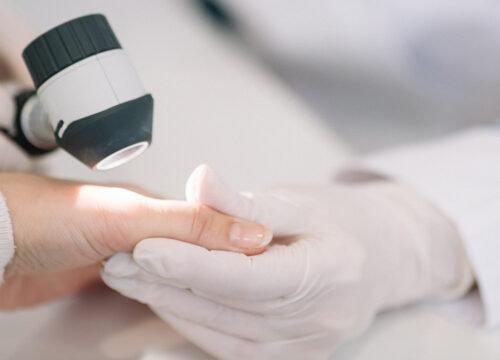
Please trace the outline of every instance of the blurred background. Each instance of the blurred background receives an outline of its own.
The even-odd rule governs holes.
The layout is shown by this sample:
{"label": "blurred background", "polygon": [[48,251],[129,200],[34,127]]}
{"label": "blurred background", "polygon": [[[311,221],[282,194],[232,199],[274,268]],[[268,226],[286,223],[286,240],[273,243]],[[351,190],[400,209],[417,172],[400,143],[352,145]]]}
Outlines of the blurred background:
{"label": "blurred background", "polygon": [[[96,177],[62,152],[48,159],[51,175],[98,181],[125,178],[166,196],[183,198],[183,184],[192,169],[200,163],[209,163],[236,187],[252,190],[283,182],[320,182],[330,177],[334,167],[341,164],[347,155],[367,152],[395,145],[441,136],[455,130],[496,120],[500,112],[500,4],[492,0],[465,1],[439,0],[385,0],[360,2],[331,0],[285,1],[192,0],[188,1],[106,1],[18,0],[13,3],[28,20],[37,34],[71,18],[94,12],[102,12],[107,16],[137,68],[142,79],[155,98],[154,146],[139,160]],[[150,174],[156,178],[152,185]]]}
{"label": "blurred background", "polygon": [[234,32],[289,86],[357,151],[365,152],[387,146],[441,135],[457,129],[497,119],[500,112],[500,10],[497,1],[403,0],[355,1],[333,0],[287,1],[282,0],[266,1],[202,0],[197,2],[221,25]]}

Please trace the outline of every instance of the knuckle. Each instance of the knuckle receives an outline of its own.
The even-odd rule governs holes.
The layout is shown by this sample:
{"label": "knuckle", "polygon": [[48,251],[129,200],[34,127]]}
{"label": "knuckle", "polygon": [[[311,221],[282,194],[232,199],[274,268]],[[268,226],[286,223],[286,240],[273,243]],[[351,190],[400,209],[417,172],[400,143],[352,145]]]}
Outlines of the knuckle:
{"label": "knuckle", "polygon": [[89,229],[90,237],[94,239],[95,244],[100,251],[107,254],[119,251],[130,251],[135,243],[139,235],[137,231],[139,219],[138,214],[140,211],[140,206],[132,203],[121,206],[111,207],[105,203],[96,202],[95,209],[92,216],[94,217],[93,226]]}
{"label": "knuckle", "polygon": [[201,205],[196,205],[193,211],[193,218],[191,226],[191,233],[196,244],[207,244],[211,237],[212,233],[215,228],[215,218],[214,214],[207,206],[200,204]]}

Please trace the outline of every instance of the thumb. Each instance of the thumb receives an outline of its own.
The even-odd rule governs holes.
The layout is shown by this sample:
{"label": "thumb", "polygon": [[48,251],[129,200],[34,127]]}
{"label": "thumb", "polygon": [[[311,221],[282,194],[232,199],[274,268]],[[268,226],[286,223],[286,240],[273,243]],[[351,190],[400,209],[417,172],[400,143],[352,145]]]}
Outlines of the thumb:
{"label": "thumb", "polygon": [[208,165],[200,165],[193,171],[186,184],[186,198],[188,202],[195,203],[204,204],[226,214],[262,224],[272,230],[276,236],[283,236],[296,234],[304,231],[306,223],[307,215],[305,209],[284,194],[272,193],[260,193],[238,192],[220,180],[214,171]]}

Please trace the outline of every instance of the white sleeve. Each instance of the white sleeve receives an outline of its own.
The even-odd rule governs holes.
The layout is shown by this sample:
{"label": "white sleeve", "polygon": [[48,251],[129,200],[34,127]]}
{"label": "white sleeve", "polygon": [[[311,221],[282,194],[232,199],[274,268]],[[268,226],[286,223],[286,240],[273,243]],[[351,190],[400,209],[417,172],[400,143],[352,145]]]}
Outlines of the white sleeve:
{"label": "white sleeve", "polygon": [[[33,170],[33,163],[27,155],[15,144],[8,139],[4,134],[0,133],[0,172],[10,171],[25,172]],[[0,284],[2,283],[3,279],[4,270],[6,266],[13,257],[15,248],[14,243],[12,226],[6,201],[1,192],[1,182],[0,185]]]}
{"label": "white sleeve", "polygon": [[486,325],[490,328],[500,325],[500,143],[500,125],[491,125],[458,133],[443,139],[387,151],[372,155],[362,160],[357,170],[367,170],[372,173],[384,175],[409,185],[426,197],[455,223],[464,241],[479,288],[485,309]]}

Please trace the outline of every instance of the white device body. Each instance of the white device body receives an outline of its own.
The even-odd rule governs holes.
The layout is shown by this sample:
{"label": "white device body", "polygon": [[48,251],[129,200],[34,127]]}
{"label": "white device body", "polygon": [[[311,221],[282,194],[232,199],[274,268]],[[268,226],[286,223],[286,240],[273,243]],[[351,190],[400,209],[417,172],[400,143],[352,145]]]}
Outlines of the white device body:
{"label": "white device body", "polygon": [[100,112],[120,104],[137,98],[147,94],[139,78],[137,73],[125,51],[121,49],[114,49],[93,55],[71,65],[53,76],[38,88],[37,94],[47,114],[53,133],[62,119],[64,123],[58,134],[61,137],[68,125],[75,121]]}
{"label": "white device body", "polygon": [[105,16],[101,14],[89,14],[66,22],[44,33],[31,42],[23,51],[23,57],[36,87],[36,94],[29,90],[21,92],[15,98],[18,109],[14,122],[14,133],[10,136],[30,153],[35,155],[43,154],[58,147],[63,149],[93,170],[107,170],[125,163],[136,157],[148,148],[152,140],[154,101],[152,95],[146,92],[130,59],[121,46]]}

